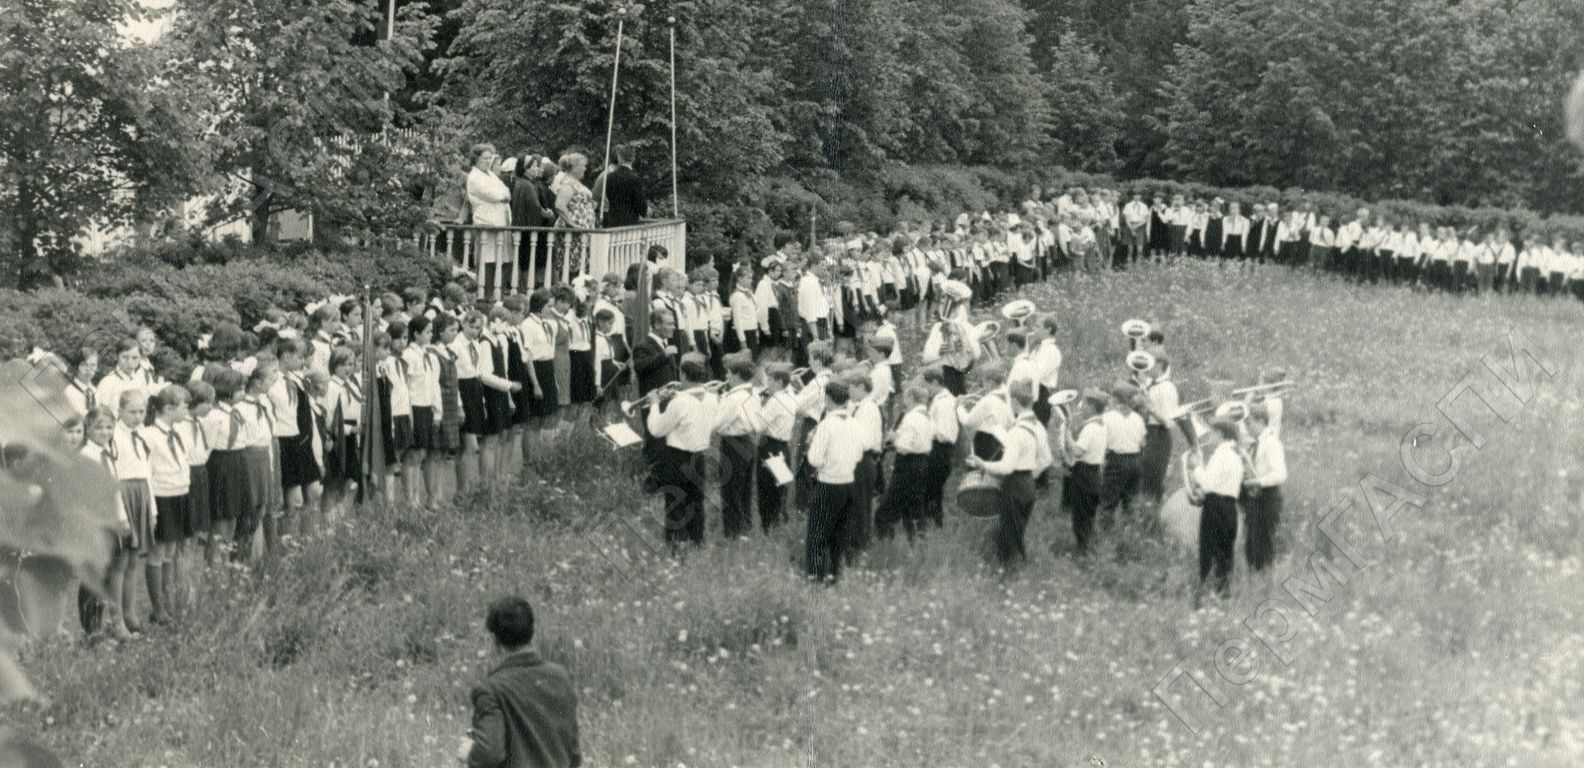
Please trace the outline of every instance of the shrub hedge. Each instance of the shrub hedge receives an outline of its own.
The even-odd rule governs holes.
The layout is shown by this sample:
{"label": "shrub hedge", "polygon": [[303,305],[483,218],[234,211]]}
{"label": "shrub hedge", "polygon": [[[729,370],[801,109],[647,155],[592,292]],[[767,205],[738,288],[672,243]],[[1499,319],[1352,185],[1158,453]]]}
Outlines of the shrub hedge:
{"label": "shrub hedge", "polygon": [[0,354],[7,358],[27,353],[34,345],[64,353],[85,344],[99,349],[138,326],[152,327],[172,353],[155,365],[174,369],[194,357],[196,339],[222,322],[235,322],[246,328],[258,323],[273,308],[300,311],[306,304],[333,293],[361,295],[366,285],[375,293],[413,287],[436,291],[451,276],[449,266],[431,260],[411,247],[347,247],[329,251],[295,245],[256,248],[229,241],[183,240],[130,249],[87,265],[70,287],[25,292],[0,290]]}

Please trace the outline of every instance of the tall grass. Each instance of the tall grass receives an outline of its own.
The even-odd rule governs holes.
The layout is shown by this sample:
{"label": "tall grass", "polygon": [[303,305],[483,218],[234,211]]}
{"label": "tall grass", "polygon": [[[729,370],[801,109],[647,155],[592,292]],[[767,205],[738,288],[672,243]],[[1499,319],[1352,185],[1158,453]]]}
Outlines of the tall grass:
{"label": "tall grass", "polygon": [[[1027,292],[1063,319],[1064,386],[1110,382],[1121,368],[1120,322],[1137,315],[1162,324],[1184,396],[1202,395],[1206,378],[1252,381],[1261,366],[1286,366],[1302,387],[1288,405],[1284,434],[1291,471],[1277,576],[1311,579],[1309,554],[1335,550],[1315,526],[1337,502],[1354,502],[1335,528],[1365,563],[1314,617],[1300,616],[1284,665],[1265,655],[1252,679],[1240,686],[1219,682],[1226,706],[1197,704],[1200,732],[1187,730],[1151,690],[1178,663],[1214,679],[1216,651],[1226,639],[1251,637],[1243,622],[1263,595],[1248,583],[1230,603],[1189,611],[1194,555],[1166,538],[1148,512],[1109,521],[1096,557],[1075,563],[1067,519],[1045,498],[1030,527],[1031,564],[1011,578],[993,572],[980,555],[985,524],[957,516],[918,545],[880,543],[837,588],[810,588],[798,575],[802,518],[768,536],[721,543],[718,514],[710,517],[711,544],[676,560],[654,551],[658,509],[640,493],[637,462],[590,440],[572,440],[532,458],[527,481],[435,516],[372,508],[256,573],[221,569],[203,574],[198,611],[181,629],[113,650],[62,644],[34,649],[23,661],[53,698],[47,706],[6,711],[81,765],[250,766],[445,766],[467,724],[466,689],[492,665],[481,610],[492,595],[521,592],[537,605],[544,654],[569,668],[580,691],[584,748],[591,765],[696,766],[1080,765],[1097,755],[1111,765],[1576,765],[1584,751],[1576,703],[1584,698],[1584,644],[1579,643],[1580,431],[1577,303],[1514,298],[1458,299],[1352,286],[1280,270],[1244,275],[1193,263],[1123,275],[1069,277]],[[1509,424],[1489,415],[1472,419],[1489,440],[1479,451],[1463,445],[1458,474],[1439,488],[1416,483],[1400,459],[1402,436],[1417,422],[1445,423],[1435,403],[1489,354],[1506,366],[1508,332],[1516,327],[1558,367]],[[1397,536],[1383,542],[1360,486],[1372,474],[1424,498],[1391,521]],[[1437,467],[1456,434],[1446,429],[1417,449]]]}

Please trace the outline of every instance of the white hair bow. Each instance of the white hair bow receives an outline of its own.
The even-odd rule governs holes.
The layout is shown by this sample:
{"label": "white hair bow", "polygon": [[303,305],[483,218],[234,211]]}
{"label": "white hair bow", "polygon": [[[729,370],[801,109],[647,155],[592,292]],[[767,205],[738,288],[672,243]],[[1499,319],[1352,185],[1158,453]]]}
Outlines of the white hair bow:
{"label": "white hair bow", "polygon": [[195,348],[200,351],[209,349],[212,338],[212,334],[202,334],[196,339]]}

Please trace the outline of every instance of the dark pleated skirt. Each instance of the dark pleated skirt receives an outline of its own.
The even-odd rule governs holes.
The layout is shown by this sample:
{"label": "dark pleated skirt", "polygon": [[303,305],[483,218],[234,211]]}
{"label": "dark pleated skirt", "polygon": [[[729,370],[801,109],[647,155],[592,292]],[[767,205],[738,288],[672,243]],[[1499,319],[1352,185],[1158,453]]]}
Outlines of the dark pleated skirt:
{"label": "dark pleated skirt", "polygon": [[155,513],[148,481],[143,479],[120,480],[119,489],[120,495],[131,529],[122,540],[127,548],[134,551],[146,550],[155,543],[154,519]]}
{"label": "dark pleated skirt", "polygon": [[179,496],[156,497],[155,506],[157,513],[155,525],[155,541],[162,544],[173,544],[185,541],[193,537],[198,532],[193,518],[188,494]]}
{"label": "dark pleated skirt", "polygon": [[554,371],[554,361],[549,359],[532,362],[533,367],[541,387],[542,395],[538,397],[533,397],[531,385],[528,389],[530,414],[534,417],[541,418],[552,416],[556,413],[558,399]]}
{"label": "dark pleated skirt", "polygon": [[592,403],[596,393],[594,370],[594,355],[592,350],[570,350],[569,355],[570,377],[570,402],[574,404]]}
{"label": "dark pleated skirt", "polygon": [[302,486],[321,480],[321,471],[313,456],[311,441],[295,437],[277,438],[281,460],[282,487],[287,488]]}
{"label": "dark pleated skirt", "polygon": [[216,450],[211,453],[208,464],[209,488],[209,513],[211,521],[234,521],[244,515],[253,505],[249,466],[245,450]]}
{"label": "dark pleated skirt", "polygon": [[435,435],[436,423],[433,406],[413,406],[411,415],[412,431],[410,448],[414,450],[428,451],[434,449],[436,445]]}
{"label": "dark pleated skirt", "polygon": [[207,465],[190,466],[188,503],[191,511],[195,533],[201,534],[208,533],[211,528],[212,507],[210,473]]}
{"label": "dark pleated skirt", "polygon": [[463,420],[460,431],[465,434],[478,435],[486,434],[487,425],[484,386],[480,380],[476,378],[462,378],[458,380],[458,388],[463,407]]}
{"label": "dark pleated skirt", "polygon": [[486,418],[484,435],[498,435],[511,428],[514,407],[511,396],[508,392],[485,386],[481,382],[484,392],[484,399]]}

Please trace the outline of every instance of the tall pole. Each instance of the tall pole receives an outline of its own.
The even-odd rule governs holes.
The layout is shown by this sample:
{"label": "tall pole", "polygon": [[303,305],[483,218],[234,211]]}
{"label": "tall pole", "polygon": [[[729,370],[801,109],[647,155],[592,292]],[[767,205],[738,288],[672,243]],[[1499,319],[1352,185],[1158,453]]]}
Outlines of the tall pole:
{"label": "tall pole", "polygon": [[672,195],[673,218],[680,218],[679,209],[677,146],[676,87],[676,57],[675,28],[676,18],[672,16],[667,19],[669,31],[670,49],[670,86],[671,90],[670,103],[671,157]]}
{"label": "tall pole", "polygon": [[[617,9],[618,23],[612,78],[604,156],[602,171],[606,176],[606,182],[604,186],[608,186],[612,138],[619,69],[626,11],[624,6]],[[607,196],[606,190],[602,187],[595,223],[596,228],[602,220]]]}
{"label": "tall pole", "polygon": [[396,8],[396,0],[388,0],[387,29],[387,41],[394,38]]}

